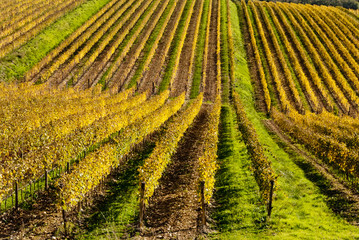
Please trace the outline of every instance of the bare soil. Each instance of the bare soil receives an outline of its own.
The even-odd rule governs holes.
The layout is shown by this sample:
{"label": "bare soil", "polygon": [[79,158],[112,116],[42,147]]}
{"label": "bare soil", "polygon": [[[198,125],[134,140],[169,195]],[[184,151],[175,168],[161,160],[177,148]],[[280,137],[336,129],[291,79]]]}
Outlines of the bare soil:
{"label": "bare soil", "polygon": [[61,215],[60,211],[56,207],[56,192],[51,189],[47,192],[41,192],[30,209],[26,210],[20,208],[18,211],[14,211],[3,214],[0,218],[0,239],[50,239],[58,226],[61,225]]}
{"label": "bare soil", "polygon": [[185,3],[186,5],[186,0],[180,0],[181,2],[177,4],[176,8],[174,11],[175,14],[172,15],[170,21],[167,25],[165,30],[150,64],[146,72],[144,72],[143,77],[140,81],[138,91],[143,92],[147,90],[155,91],[154,87],[158,86],[160,82],[162,72],[166,65],[164,63],[168,54],[170,43],[171,45],[172,39],[170,36],[172,31],[177,31],[173,28],[180,19],[181,14],[179,14],[180,10]]}
{"label": "bare soil", "polygon": [[197,223],[199,216],[200,205],[198,195],[199,178],[197,169],[198,167],[198,159],[203,141],[202,137],[205,133],[206,129],[206,123],[208,116],[208,106],[204,105],[193,123],[187,131],[181,141],[177,149],[177,152],[173,155],[172,160],[160,182],[159,186],[155,191],[154,196],[150,199],[148,207],[145,212],[146,231],[143,234],[143,239],[194,239],[198,236]]}
{"label": "bare soil", "polygon": [[219,56],[217,54],[217,36],[218,20],[219,0],[213,0],[212,5],[212,12],[210,21],[210,27],[208,47],[208,56],[206,70],[205,68],[206,74],[206,79],[204,91],[204,101],[215,101],[217,93],[217,61]]}
{"label": "bare soil", "polygon": [[[129,51],[118,68],[118,69],[114,74],[109,84],[111,87],[115,86],[119,89],[122,89],[126,80],[127,80],[138,58],[133,56],[139,56],[136,52],[141,51],[144,46],[143,42],[146,41],[143,39],[149,39],[146,35],[150,34],[150,29],[153,29],[156,23],[154,20],[159,13],[164,3],[164,1],[162,1],[154,12],[150,19],[144,28],[144,29],[137,38],[136,42],[132,45]],[[143,44],[143,46],[141,49],[141,44]]]}
{"label": "bare soil", "polygon": [[[211,105],[203,104],[201,111],[185,134],[178,146],[176,154],[172,157],[172,161],[160,181],[159,186],[155,191],[154,196],[150,199],[148,207],[145,212],[145,216],[146,228],[142,235],[142,239],[197,239],[201,233],[199,230],[200,206],[198,195],[199,185],[199,176],[197,171],[198,165],[198,157],[202,150],[203,140],[203,135],[207,132],[206,123]],[[207,68],[210,83],[206,85],[204,93],[207,100],[215,100],[217,92],[217,85],[216,81],[217,71],[217,56],[216,52],[217,42],[217,32],[218,0],[213,0],[213,12],[211,18],[209,57]]]}
{"label": "bare soil", "polygon": [[197,26],[197,22],[201,20],[201,16],[199,16],[201,4],[204,0],[200,0],[195,2],[194,11],[191,18],[184,45],[182,50],[180,59],[177,72],[174,79],[171,89],[171,97],[175,97],[179,95],[183,92],[190,92],[190,87],[188,83],[191,76],[190,71],[191,61],[193,61],[193,57],[195,52],[195,48],[196,42],[194,42],[196,29]]}

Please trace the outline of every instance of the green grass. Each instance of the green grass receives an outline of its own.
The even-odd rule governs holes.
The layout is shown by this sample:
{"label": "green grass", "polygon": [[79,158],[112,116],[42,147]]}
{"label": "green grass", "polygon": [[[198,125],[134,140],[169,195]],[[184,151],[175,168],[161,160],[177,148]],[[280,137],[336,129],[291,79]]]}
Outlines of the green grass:
{"label": "green grass", "polygon": [[[359,229],[349,224],[330,210],[325,196],[321,192],[320,188],[314,183],[307,179],[306,174],[295,162],[304,161],[301,157],[288,154],[282,147],[278,145],[273,136],[269,134],[261,121],[266,117],[256,111],[254,103],[254,94],[247,65],[243,40],[241,34],[237,9],[235,4],[231,3],[230,7],[231,11],[231,21],[233,28],[235,55],[235,90],[239,92],[248,117],[254,125],[258,134],[259,140],[266,150],[266,155],[272,162],[274,169],[279,176],[277,190],[275,193],[274,206],[272,217],[265,229],[260,229],[255,226],[249,229],[234,225],[234,228],[223,228],[222,232],[213,238],[226,239],[359,239]],[[248,217],[243,217],[235,221],[248,222]]]}
{"label": "green grass", "polygon": [[42,31],[28,42],[10,53],[0,60],[0,81],[10,82],[21,77],[52,50],[57,46],[87,20],[102,8],[102,7],[111,0],[89,0],[67,13]]}
{"label": "green grass", "polygon": [[209,9],[209,1],[205,1],[203,7],[203,11],[202,13],[200,26],[196,45],[194,61],[194,67],[193,78],[190,95],[190,98],[193,99],[197,97],[200,91],[200,88],[202,79],[203,61],[205,44],[206,32],[207,20]]}
{"label": "green grass", "polygon": [[130,159],[124,171],[117,175],[118,179],[109,183],[110,189],[102,203],[99,204],[98,209],[87,221],[87,225],[88,227],[82,235],[76,237],[76,239],[117,239],[126,236],[134,234],[135,230],[133,227],[138,220],[139,210],[139,206],[138,197],[139,193],[138,180],[138,173],[137,169],[150,154],[154,148],[154,144],[148,144],[143,151],[138,154],[134,158]]}
{"label": "green grass", "polygon": [[263,225],[261,224],[265,220],[266,214],[265,206],[261,204],[259,190],[252,172],[250,169],[251,163],[246,147],[237,128],[237,124],[234,110],[229,105],[223,105],[221,113],[221,123],[219,135],[218,156],[218,160],[220,167],[216,176],[216,191],[214,196],[219,206],[213,216],[217,223],[217,230],[224,233],[239,229],[248,232],[258,232]]}

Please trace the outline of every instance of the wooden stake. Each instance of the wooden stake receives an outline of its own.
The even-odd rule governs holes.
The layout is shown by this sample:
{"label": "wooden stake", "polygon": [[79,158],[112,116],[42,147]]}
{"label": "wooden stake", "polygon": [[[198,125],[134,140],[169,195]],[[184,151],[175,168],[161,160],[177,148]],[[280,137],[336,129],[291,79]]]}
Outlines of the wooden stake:
{"label": "wooden stake", "polygon": [[268,216],[270,219],[271,215],[272,209],[273,208],[272,206],[273,196],[274,184],[274,180],[271,180],[270,183],[271,184],[270,193],[268,207]]}
{"label": "wooden stake", "polygon": [[45,171],[45,189],[48,189],[48,172],[46,168]]}
{"label": "wooden stake", "polygon": [[140,230],[142,233],[144,226],[144,215],[145,207],[144,200],[145,186],[145,182],[141,182],[140,197]]}
{"label": "wooden stake", "polygon": [[19,201],[18,196],[18,183],[16,180],[15,185],[15,210],[18,210]]}
{"label": "wooden stake", "polygon": [[204,231],[204,228],[206,224],[206,208],[204,192],[205,186],[205,182],[203,181],[200,182],[201,198],[202,213],[201,216],[201,226],[200,226],[202,231]]}
{"label": "wooden stake", "polygon": [[63,208],[62,212],[64,225],[64,234],[66,238],[68,236],[66,222],[67,224],[66,213],[66,212]]}

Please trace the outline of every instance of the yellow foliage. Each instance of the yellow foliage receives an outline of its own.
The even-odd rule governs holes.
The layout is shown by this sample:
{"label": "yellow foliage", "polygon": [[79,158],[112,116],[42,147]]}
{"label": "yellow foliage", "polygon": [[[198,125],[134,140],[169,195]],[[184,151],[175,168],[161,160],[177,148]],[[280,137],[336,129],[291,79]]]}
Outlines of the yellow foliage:
{"label": "yellow foliage", "polygon": [[144,164],[138,169],[140,182],[145,182],[145,202],[147,203],[149,198],[153,195],[155,189],[157,188],[159,179],[160,179],[166,167],[169,163],[173,154],[176,150],[178,143],[187,129],[192,123],[194,119],[197,115],[201,107],[203,99],[203,93],[201,93],[183,112],[176,116],[174,118],[167,126],[167,130],[165,133],[157,143],[155,148],[149,158],[146,159]]}

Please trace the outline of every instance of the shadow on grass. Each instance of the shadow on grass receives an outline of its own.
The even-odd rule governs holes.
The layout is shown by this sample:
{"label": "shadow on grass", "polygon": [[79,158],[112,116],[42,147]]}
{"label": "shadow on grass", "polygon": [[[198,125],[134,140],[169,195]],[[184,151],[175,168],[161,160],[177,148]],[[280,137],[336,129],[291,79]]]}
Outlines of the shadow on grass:
{"label": "shadow on grass", "polygon": [[135,234],[135,227],[137,223],[139,210],[138,207],[138,173],[137,169],[150,154],[155,146],[153,142],[145,146],[143,151],[134,154],[134,156],[129,159],[124,168],[117,173],[113,174],[112,179],[107,185],[107,189],[106,197],[97,204],[95,212],[87,221],[86,226],[87,224],[86,235],[82,238],[97,238],[104,235],[109,239],[115,239],[123,237],[125,234],[127,237]]}
{"label": "shadow on grass", "polygon": [[218,230],[222,233],[243,229],[252,229],[249,231],[259,231],[264,227],[265,213],[265,209],[260,203],[259,198],[258,187],[252,174],[249,168],[251,163],[248,157],[246,148],[240,137],[240,132],[235,128],[236,121],[232,114],[234,114],[229,106],[223,106],[221,113],[221,124],[220,126],[218,150],[217,154],[220,167],[217,172],[216,177],[216,189],[214,197],[216,202],[216,206],[214,210],[213,218],[215,219]]}
{"label": "shadow on grass", "polygon": [[269,132],[275,140],[279,147],[285,150],[293,160],[295,164],[303,170],[305,177],[315,184],[319,189],[321,194],[325,195],[325,201],[327,205],[334,213],[338,214],[345,219],[350,222],[358,222],[359,218],[358,209],[353,209],[352,207],[355,202],[347,198],[347,196],[340,191],[333,189],[332,183],[322,174],[309,162],[303,157],[297,153],[285,143],[280,140],[278,136],[277,136],[271,132]]}

